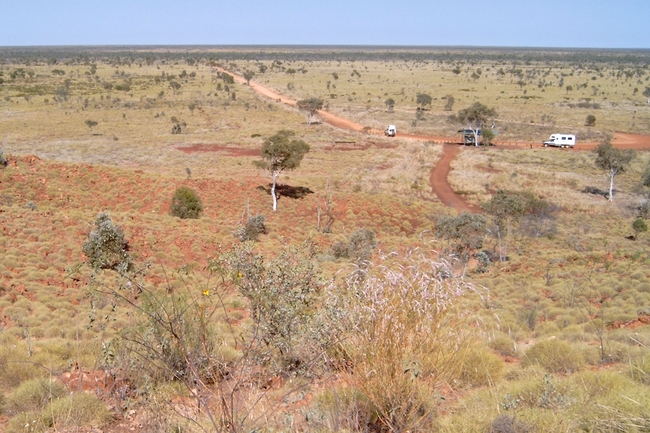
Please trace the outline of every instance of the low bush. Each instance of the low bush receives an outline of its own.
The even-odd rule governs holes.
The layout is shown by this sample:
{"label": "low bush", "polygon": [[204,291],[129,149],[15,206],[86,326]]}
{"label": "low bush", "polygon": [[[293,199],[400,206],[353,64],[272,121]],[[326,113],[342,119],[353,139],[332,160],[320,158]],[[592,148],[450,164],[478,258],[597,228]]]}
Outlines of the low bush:
{"label": "low bush", "polygon": [[539,365],[550,373],[571,373],[579,370],[584,365],[584,358],[581,352],[572,347],[569,343],[554,338],[538,342],[525,353],[524,365]]}
{"label": "low bush", "polygon": [[360,228],[355,231],[350,237],[347,243],[346,242],[338,241],[333,244],[331,248],[332,255],[337,258],[345,258],[360,262],[368,261],[372,256],[373,251],[377,244],[377,241],[374,232],[368,229]]}
{"label": "low bush", "polygon": [[200,199],[193,190],[186,186],[181,186],[176,191],[172,199],[170,210],[171,215],[184,219],[198,219],[203,209],[203,207]]}
{"label": "low bush", "polygon": [[7,399],[6,410],[9,415],[13,415],[45,407],[49,403],[53,400],[61,398],[67,394],[65,389],[62,383],[43,378],[28,380],[20,384],[18,388],[11,393]]}
{"label": "low bush", "polygon": [[257,241],[259,238],[259,234],[267,234],[267,229],[265,225],[265,219],[263,215],[258,215],[249,217],[245,224],[239,224],[233,233],[234,236],[243,242],[248,241]]}
{"label": "low bush", "polygon": [[495,354],[483,348],[476,347],[469,349],[461,355],[463,360],[458,377],[459,382],[466,386],[475,387],[491,385],[499,381],[503,373],[503,361]]}
{"label": "low bush", "polygon": [[112,220],[107,212],[101,212],[98,216],[95,222],[95,230],[90,232],[88,240],[83,245],[82,250],[87,257],[91,266],[97,269],[115,269],[121,266],[127,268],[131,260],[128,252],[128,244],[124,237],[122,229],[113,224]]}

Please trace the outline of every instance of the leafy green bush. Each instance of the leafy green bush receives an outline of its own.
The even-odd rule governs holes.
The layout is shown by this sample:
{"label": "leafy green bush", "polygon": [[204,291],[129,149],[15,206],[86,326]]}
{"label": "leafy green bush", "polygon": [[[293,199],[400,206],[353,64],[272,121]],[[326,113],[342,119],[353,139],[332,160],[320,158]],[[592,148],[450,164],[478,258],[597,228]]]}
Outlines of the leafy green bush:
{"label": "leafy green bush", "polygon": [[548,339],[537,343],[526,352],[524,363],[526,365],[539,365],[550,373],[571,373],[579,370],[584,365],[584,358],[582,353],[572,347],[569,343],[556,339]]}
{"label": "leafy green bush", "polygon": [[260,234],[266,234],[267,230],[264,221],[265,219],[263,215],[257,215],[248,218],[247,222],[244,224],[239,223],[233,234],[233,235],[243,242],[246,241],[257,241]]}
{"label": "leafy green bush", "polygon": [[337,258],[347,258],[356,261],[367,261],[371,258],[373,250],[377,244],[376,238],[374,232],[368,229],[360,228],[355,231],[350,237],[347,243],[339,241],[335,242],[331,247],[332,255]]}
{"label": "leafy green bush", "polygon": [[119,227],[114,225],[108,213],[102,211],[98,216],[95,222],[95,230],[90,232],[88,240],[83,244],[82,251],[87,257],[92,267],[98,269],[116,269],[122,266],[126,268],[129,266],[131,259],[128,253],[128,244],[124,237],[123,231]]}
{"label": "leafy green bush", "polygon": [[0,167],[6,167],[8,164],[8,160],[4,157],[2,149],[0,149]]}
{"label": "leafy green bush", "polygon": [[170,210],[171,215],[184,219],[198,219],[203,209],[202,204],[200,199],[193,190],[186,186],[181,186],[176,191],[172,199]]}

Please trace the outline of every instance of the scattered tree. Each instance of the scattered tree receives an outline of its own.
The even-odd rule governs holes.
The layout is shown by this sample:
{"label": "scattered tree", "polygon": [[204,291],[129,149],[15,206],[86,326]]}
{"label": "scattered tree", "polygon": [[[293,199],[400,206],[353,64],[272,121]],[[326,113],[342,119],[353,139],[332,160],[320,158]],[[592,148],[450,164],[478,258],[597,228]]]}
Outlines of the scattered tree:
{"label": "scattered tree", "polygon": [[[497,229],[497,234],[499,245],[499,257],[500,261],[505,261],[507,257],[508,247],[508,242],[511,230],[511,225],[522,217],[526,211],[526,206],[524,201],[520,195],[516,193],[512,193],[504,190],[498,190],[489,201],[483,204],[483,208],[486,213],[492,216]],[[505,247],[502,241],[505,230]]]}
{"label": "scattered tree", "polygon": [[614,148],[608,138],[595,149],[596,156],[595,165],[599,168],[605,171],[610,181],[608,200],[613,202],[614,186],[614,180],[617,175],[624,172],[629,164],[636,155],[633,149],[629,149],[625,150]]}
{"label": "scattered tree", "polygon": [[482,131],[484,124],[497,115],[497,114],[494,108],[489,108],[485,105],[477,102],[470,107],[463,109],[458,112],[457,119],[473,132],[475,140],[474,142],[477,147],[479,144],[479,131]]}
{"label": "scattered tree", "polygon": [[446,101],[444,109],[446,111],[452,111],[454,102],[455,102],[455,98],[450,94],[449,93],[446,97]]}
{"label": "scattered tree", "polygon": [[463,266],[463,276],[464,274],[472,252],[481,248],[485,237],[487,233],[487,220],[481,215],[464,212],[457,216],[442,216],[436,222],[436,235],[449,242],[448,252],[456,256]]}
{"label": "scattered tree", "polygon": [[395,102],[393,98],[388,98],[384,102],[388,110],[388,112],[393,112]]}
{"label": "scattered tree", "polygon": [[432,102],[432,99],[430,95],[426,94],[418,93],[416,97],[416,102],[422,111],[426,105],[430,106]]}
{"label": "scattered tree", "polygon": [[647,232],[648,231],[648,227],[646,222],[645,222],[643,218],[639,217],[639,218],[635,219],[633,223],[632,222],[632,227],[635,233],[634,238],[634,240],[637,240],[638,238],[639,233]]}
{"label": "scattered tree", "polygon": [[647,98],[648,98],[648,104],[650,104],[650,87],[646,86],[642,94]]}
{"label": "scattered tree", "polygon": [[99,122],[92,120],[89,119],[85,121],[86,127],[87,125],[91,134],[92,134],[93,127],[97,126]]}
{"label": "scattered tree", "polygon": [[249,86],[250,86],[250,80],[254,77],[255,73],[253,71],[247,70],[243,73],[243,76]]}
{"label": "scattered tree", "polygon": [[186,186],[181,186],[176,191],[172,199],[170,210],[171,215],[184,219],[195,219],[199,218],[200,214],[203,210],[202,204],[200,199],[192,189]]}
{"label": "scattered tree", "polygon": [[595,126],[596,122],[596,117],[593,115],[588,115],[586,118],[585,125],[591,127]]}
{"label": "scattered tree", "polygon": [[284,170],[292,170],[298,167],[305,155],[310,149],[309,145],[302,140],[293,138],[295,135],[294,131],[281,130],[264,141],[261,148],[262,160],[253,162],[256,166],[262,169],[268,170],[272,181],[271,193],[273,201],[273,210],[277,212],[277,202],[276,189],[277,179]]}
{"label": "scattered tree", "polygon": [[196,103],[193,102],[188,105],[188,109],[189,109],[192,115],[193,115],[193,112],[196,108]]}
{"label": "scattered tree", "polygon": [[307,122],[309,124],[311,124],[311,120],[318,110],[322,109],[324,103],[322,99],[314,97],[306,99],[297,101],[297,105],[298,109],[304,111],[308,113]]}
{"label": "scattered tree", "polygon": [[176,81],[171,81],[169,84],[169,85],[172,89],[175,95],[178,91],[181,87],[181,84]]}

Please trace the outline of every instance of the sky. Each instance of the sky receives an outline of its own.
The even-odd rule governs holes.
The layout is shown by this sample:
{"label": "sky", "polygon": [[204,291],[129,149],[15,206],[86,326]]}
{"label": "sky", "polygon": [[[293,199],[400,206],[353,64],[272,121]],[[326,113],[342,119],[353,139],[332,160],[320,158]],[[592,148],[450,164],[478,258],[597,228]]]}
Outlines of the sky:
{"label": "sky", "polygon": [[0,30],[0,46],[85,45],[358,45],[547,47],[582,48],[650,48],[650,0],[373,0],[302,0],[246,0],[0,0],[2,15]]}

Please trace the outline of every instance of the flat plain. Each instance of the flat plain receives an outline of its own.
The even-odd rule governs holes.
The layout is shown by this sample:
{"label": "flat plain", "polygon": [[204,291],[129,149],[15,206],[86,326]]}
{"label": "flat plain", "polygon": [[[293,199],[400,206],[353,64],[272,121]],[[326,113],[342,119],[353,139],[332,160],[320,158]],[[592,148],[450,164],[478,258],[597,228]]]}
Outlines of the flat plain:
{"label": "flat plain", "polygon": [[[359,47],[119,47],[37,48],[0,48],[0,149],[7,164],[0,171],[0,406],[4,431],[241,431],[646,431],[650,426],[650,277],[646,220],[648,187],[642,184],[650,159],[642,145],[617,177],[613,202],[604,198],[610,182],[590,150],[542,148],[541,142],[556,132],[576,134],[580,143],[601,143],[613,136],[650,136],[650,53],[644,51]],[[485,211],[481,243],[459,251],[459,238],[443,233],[443,219],[460,217],[432,192],[432,171],[446,150],[442,142],[459,140],[458,112],[478,102],[496,110],[486,126],[495,132],[496,147],[459,146],[446,181],[461,199],[478,210],[502,191],[538,204],[506,222]],[[264,140],[286,128],[311,146],[298,168],[280,174],[281,193],[277,213],[271,209],[269,174],[256,166]],[[128,243],[129,269],[93,269],[82,249],[100,212],[107,212]],[[258,94],[241,77],[293,100],[322,99],[322,109],[365,127],[361,132],[337,128],[288,104]],[[204,204],[200,219],[181,219],[169,214],[173,195],[180,186],[190,187]],[[265,227],[254,242],[241,242],[241,227],[262,214]],[[438,316],[426,308],[430,286],[454,297],[453,308],[434,295]],[[96,381],[82,394],[67,377]],[[397,124],[398,138],[380,135],[387,124]],[[181,325],[183,339],[169,332]],[[432,138],[410,140],[404,133]],[[163,310],[171,321],[156,321]]]}

